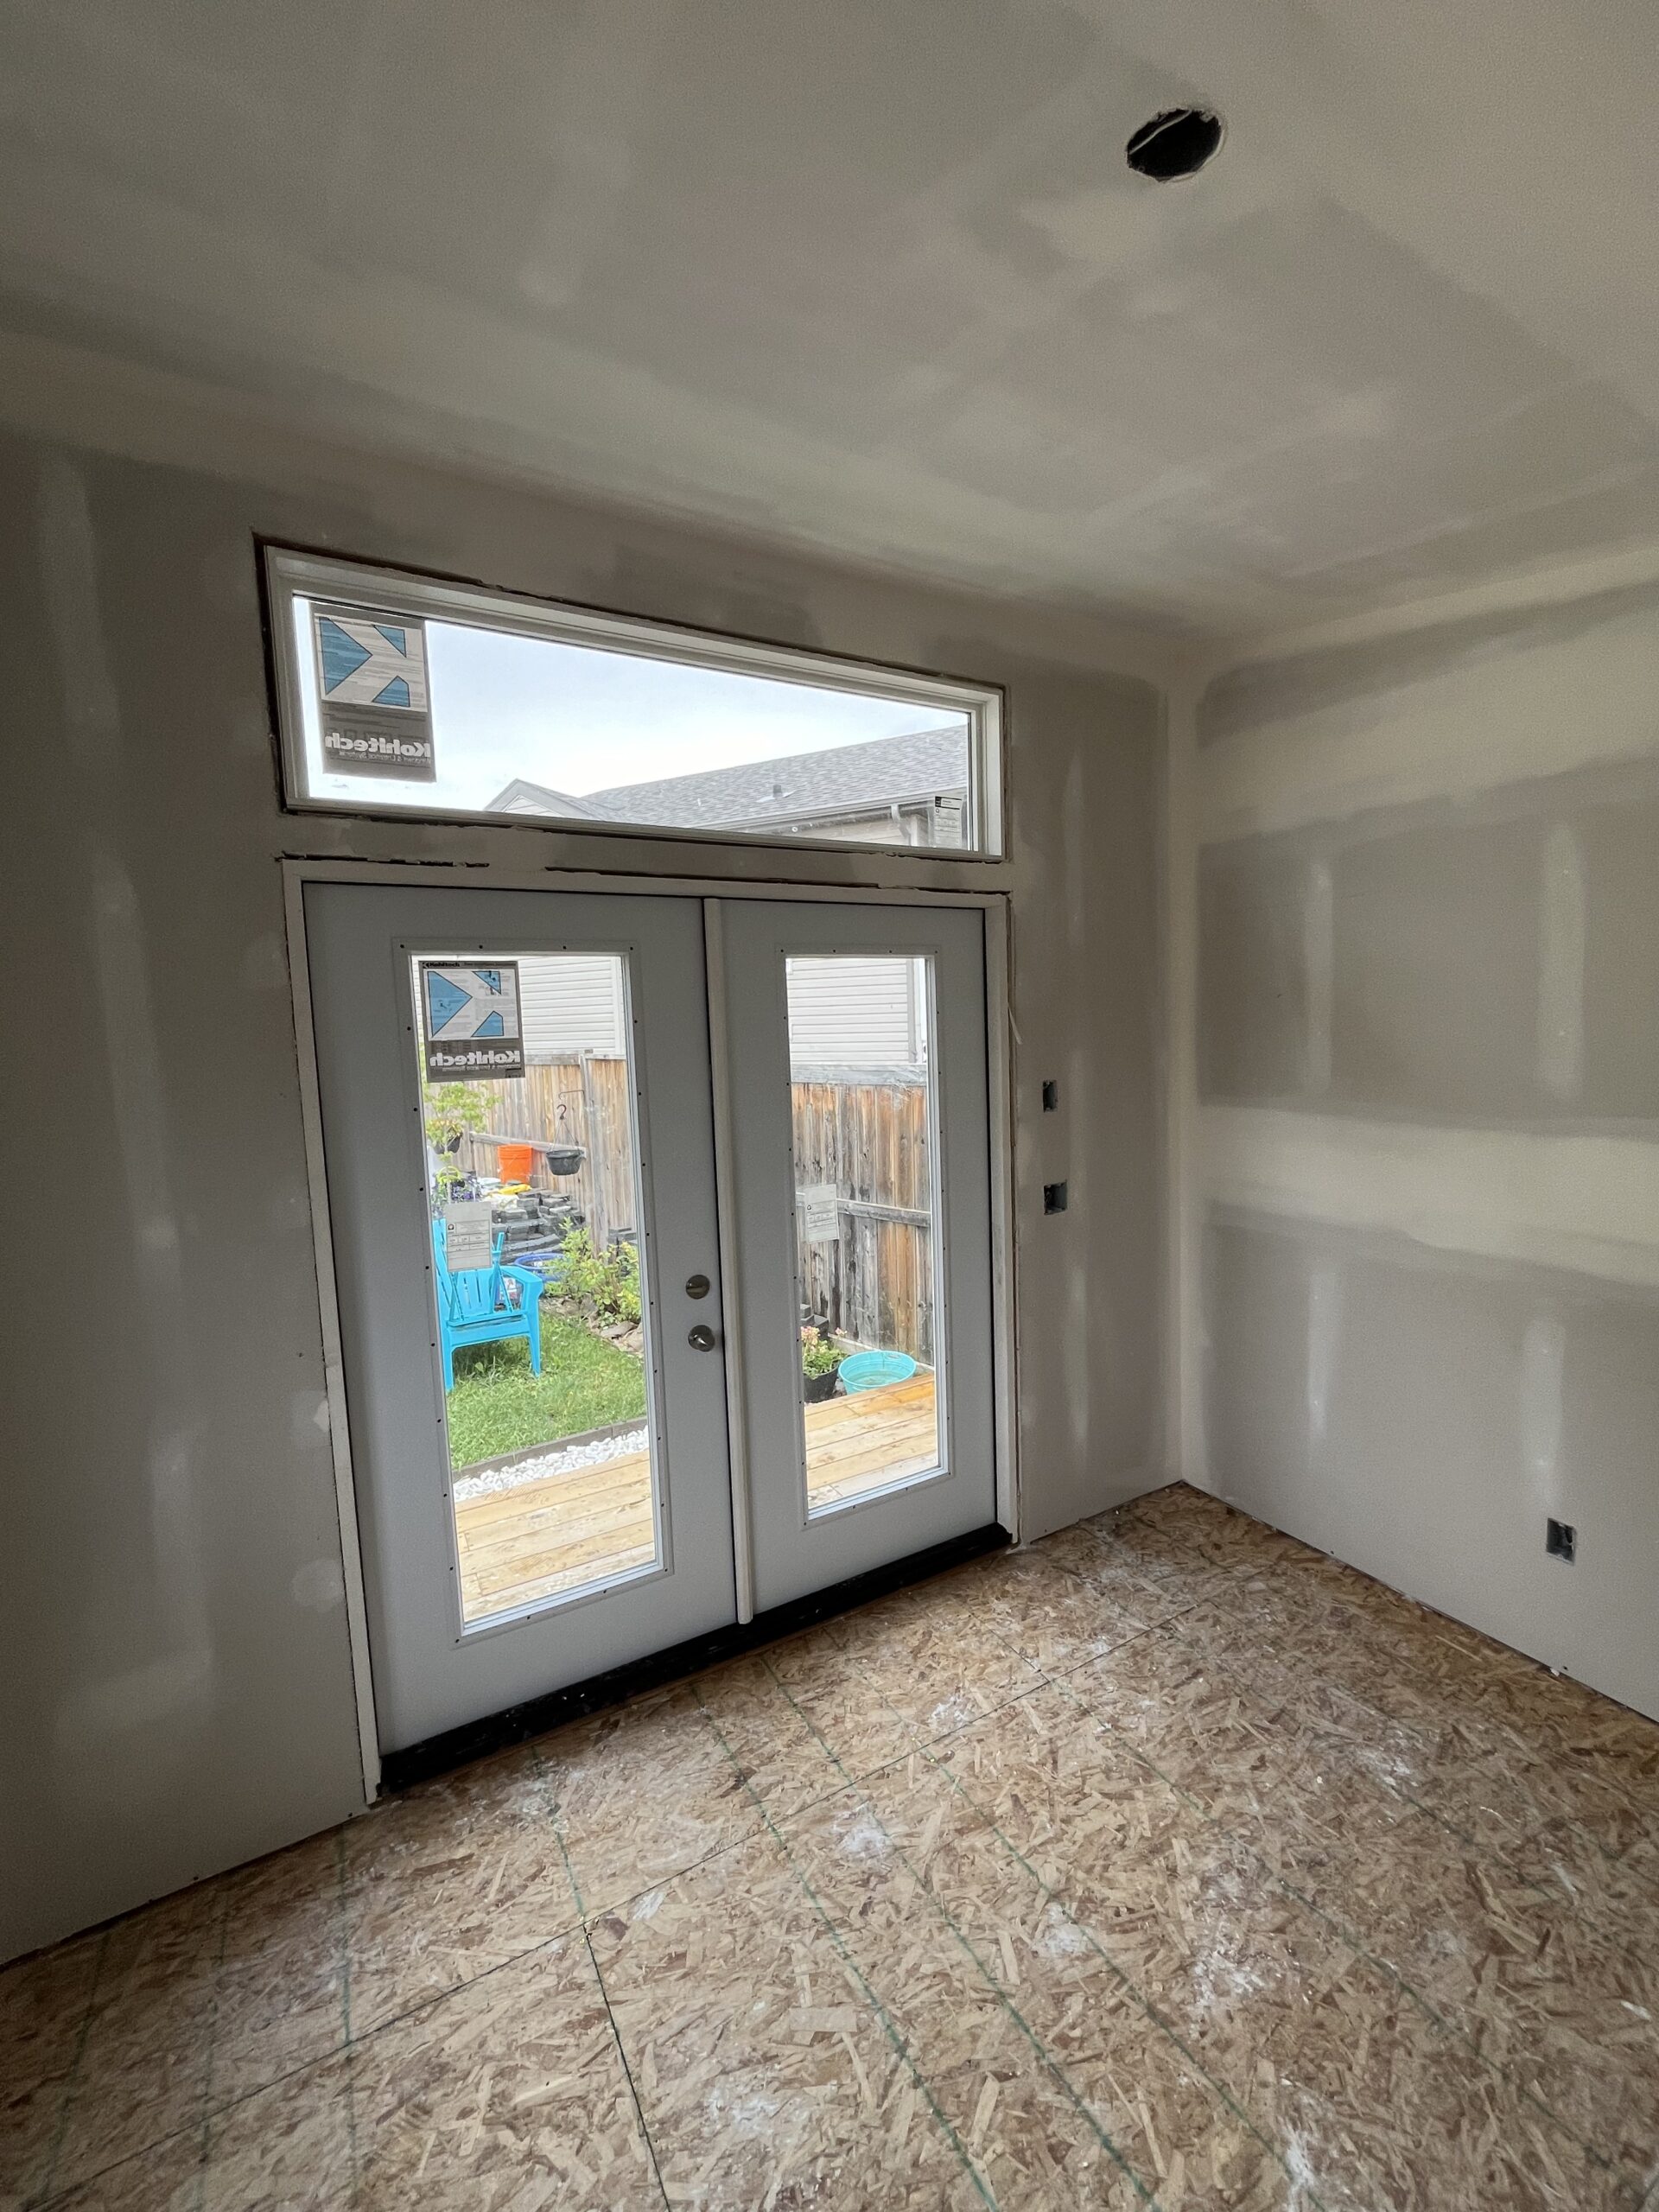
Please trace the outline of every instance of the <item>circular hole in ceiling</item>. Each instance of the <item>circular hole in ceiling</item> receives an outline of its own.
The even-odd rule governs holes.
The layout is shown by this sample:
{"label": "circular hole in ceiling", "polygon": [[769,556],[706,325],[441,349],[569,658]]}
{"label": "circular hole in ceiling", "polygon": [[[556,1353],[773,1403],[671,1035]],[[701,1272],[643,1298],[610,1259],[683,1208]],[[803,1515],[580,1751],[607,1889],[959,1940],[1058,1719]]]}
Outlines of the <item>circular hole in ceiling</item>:
{"label": "circular hole in ceiling", "polygon": [[1193,175],[1211,160],[1221,143],[1224,128],[1219,116],[1205,109],[1187,107],[1162,111],[1139,128],[1129,139],[1125,150],[1128,167],[1138,174],[1156,181],[1169,181]]}

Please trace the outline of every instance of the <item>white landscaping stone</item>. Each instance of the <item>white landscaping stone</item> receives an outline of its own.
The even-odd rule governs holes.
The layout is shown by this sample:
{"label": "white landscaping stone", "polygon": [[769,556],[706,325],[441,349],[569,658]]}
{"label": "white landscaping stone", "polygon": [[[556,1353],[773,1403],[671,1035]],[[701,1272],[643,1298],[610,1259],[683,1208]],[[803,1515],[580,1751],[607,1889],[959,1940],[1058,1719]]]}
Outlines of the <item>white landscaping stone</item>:
{"label": "white landscaping stone", "polygon": [[624,1433],[557,1449],[478,1473],[458,1476],[452,1484],[453,1497],[458,1503],[510,1490],[551,1477],[570,1473],[647,1449],[648,1430],[643,1427]]}

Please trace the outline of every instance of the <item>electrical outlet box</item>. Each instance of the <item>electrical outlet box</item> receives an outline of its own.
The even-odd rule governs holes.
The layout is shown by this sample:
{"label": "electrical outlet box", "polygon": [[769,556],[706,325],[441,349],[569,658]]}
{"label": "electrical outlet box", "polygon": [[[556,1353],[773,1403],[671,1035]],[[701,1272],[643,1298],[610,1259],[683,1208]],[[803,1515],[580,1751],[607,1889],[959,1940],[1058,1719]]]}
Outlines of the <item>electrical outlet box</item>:
{"label": "electrical outlet box", "polygon": [[1044,1080],[1041,1086],[1041,1106],[1044,1113],[1058,1111],[1059,1102],[1059,1084],[1056,1079]]}
{"label": "electrical outlet box", "polygon": [[1547,1554],[1570,1564],[1575,1562],[1576,1531],[1573,1526],[1549,1517],[1547,1521]]}
{"label": "electrical outlet box", "polygon": [[1067,1186],[1065,1181],[1043,1185],[1044,1211],[1046,1215],[1064,1212],[1067,1206]]}

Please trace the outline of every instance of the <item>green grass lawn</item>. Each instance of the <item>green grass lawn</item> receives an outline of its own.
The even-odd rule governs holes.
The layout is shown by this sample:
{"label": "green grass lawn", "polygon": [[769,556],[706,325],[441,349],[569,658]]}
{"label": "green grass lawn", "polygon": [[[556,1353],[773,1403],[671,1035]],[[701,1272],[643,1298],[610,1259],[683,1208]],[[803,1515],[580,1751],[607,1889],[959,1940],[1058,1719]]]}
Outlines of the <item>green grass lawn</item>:
{"label": "green grass lawn", "polygon": [[448,1400],[452,1468],[456,1471],[488,1459],[643,1415],[646,1400],[641,1357],[593,1334],[581,1323],[544,1311],[541,1317],[543,1371],[538,1378],[531,1374],[527,1347],[522,1339],[462,1349],[455,1354],[456,1383]]}

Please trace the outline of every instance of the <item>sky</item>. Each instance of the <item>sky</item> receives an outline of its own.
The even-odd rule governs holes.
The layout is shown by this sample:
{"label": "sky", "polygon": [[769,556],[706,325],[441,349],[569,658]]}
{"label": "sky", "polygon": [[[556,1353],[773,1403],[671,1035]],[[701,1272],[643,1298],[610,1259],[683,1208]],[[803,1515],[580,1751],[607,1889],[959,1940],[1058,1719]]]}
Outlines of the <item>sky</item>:
{"label": "sky", "polygon": [[[941,727],[953,717],[923,702],[860,696],[429,620],[426,635],[438,775],[434,783],[342,778],[321,771],[315,691],[304,686],[308,784],[313,796],[478,810],[515,776],[575,793]],[[308,603],[295,602],[300,667],[308,675],[312,666]]]}

